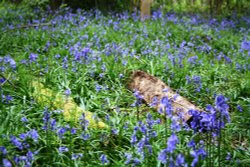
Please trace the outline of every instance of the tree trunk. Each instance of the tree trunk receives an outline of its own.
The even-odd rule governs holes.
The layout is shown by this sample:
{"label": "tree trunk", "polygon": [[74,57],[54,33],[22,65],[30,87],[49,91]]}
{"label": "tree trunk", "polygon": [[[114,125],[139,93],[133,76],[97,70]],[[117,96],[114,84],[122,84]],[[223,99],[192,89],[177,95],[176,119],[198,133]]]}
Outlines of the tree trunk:
{"label": "tree trunk", "polygon": [[216,13],[217,15],[220,14],[222,5],[223,4],[223,0],[216,0],[215,3],[216,9]]}
{"label": "tree trunk", "polygon": [[141,0],[141,4],[140,8],[141,14],[140,16],[142,21],[146,20],[146,19],[150,18],[151,14],[151,11],[150,11],[152,0]]}
{"label": "tree trunk", "polygon": [[210,14],[211,19],[213,16],[213,0],[209,0],[209,4]]}

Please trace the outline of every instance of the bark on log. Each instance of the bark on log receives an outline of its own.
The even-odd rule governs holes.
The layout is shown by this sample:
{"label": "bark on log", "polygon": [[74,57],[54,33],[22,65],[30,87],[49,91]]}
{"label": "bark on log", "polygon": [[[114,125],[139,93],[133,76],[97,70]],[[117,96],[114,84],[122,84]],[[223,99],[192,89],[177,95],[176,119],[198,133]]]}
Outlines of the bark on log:
{"label": "bark on log", "polygon": [[155,104],[155,109],[159,110],[162,106],[160,102],[163,97],[167,97],[172,101],[173,113],[176,114],[178,113],[182,115],[183,119],[187,122],[191,117],[188,112],[190,110],[194,110],[203,111],[190,102],[185,98],[177,94],[168,86],[162,81],[159,79],[150,75],[145,72],[141,71],[134,71],[131,76],[131,78],[130,82],[128,86],[130,90],[134,91],[135,90],[139,91],[140,93],[143,97],[146,103],[148,104],[152,103],[153,99],[156,98],[158,99],[156,105]]}

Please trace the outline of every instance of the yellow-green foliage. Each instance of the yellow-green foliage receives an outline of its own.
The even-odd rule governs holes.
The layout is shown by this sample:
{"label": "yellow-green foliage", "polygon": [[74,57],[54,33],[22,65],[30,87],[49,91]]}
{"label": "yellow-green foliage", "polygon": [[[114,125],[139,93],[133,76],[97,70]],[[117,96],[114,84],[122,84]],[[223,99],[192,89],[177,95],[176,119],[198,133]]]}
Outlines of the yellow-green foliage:
{"label": "yellow-green foliage", "polygon": [[44,87],[42,83],[35,81],[32,82],[32,86],[34,89],[32,95],[35,99],[37,103],[43,106],[47,106],[51,108],[52,109],[62,109],[64,118],[67,121],[72,121],[77,122],[83,113],[85,114],[85,119],[90,122],[89,123],[89,127],[92,128],[105,128],[106,124],[93,118],[93,113],[86,111],[85,111],[76,104],[71,97],[65,97],[67,96],[60,94],[62,93],[56,93],[50,89]]}

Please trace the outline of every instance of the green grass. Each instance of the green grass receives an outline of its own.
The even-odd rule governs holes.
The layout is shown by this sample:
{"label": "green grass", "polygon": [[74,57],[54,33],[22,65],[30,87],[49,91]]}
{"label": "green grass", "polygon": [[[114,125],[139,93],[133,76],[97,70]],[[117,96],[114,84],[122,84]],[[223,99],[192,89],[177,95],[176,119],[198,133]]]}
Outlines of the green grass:
{"label": "green grass", "polygon": [[[194,159],[190,154],[191,148],[187,148],[187,143],[193,138],[197,143],[202,139],[209,156],[203,160],[200,158],[197,166],[248,166],[250,157],[249,142],[250,130],[249,132],[250,76],[249,67],[250,63],[248,51],[241,49],[241,44],[245,37],[248,42],[250,38],[247,28],[250,24],[239,18],[232,20],[235,26],[227,26],[223,28],[220,21],[215,26],[208,24],[209,20],[205,20],[199,17],[200,23],[192,23],[192,17],[185,16],[179,17],[173,16],[174,21],[164,18],[142,22],[131,19],[124,20],[114,15],[105,16],[84,11],[74,14],[69,13],[52,17],[45,15],[45,23],[50,22],[49,26],[9,29],[7,28],[8,24],[19,25],[28,25],[28,18],[24,17],[23,21],[19,22],[16,15],[6,9],[0,9],[11,15],[4,15],[0,24],[2,31],[0,35],[0,59],[8,55],[17,63],[14,70],[10,68],[8,63],[0,62],[0,67],[5,67],[5,71],[1,71],[1,76],[10,79],[0,85],[0,93],[2,98],[0,102],[0,132],[1,136],[0,146],[5,146],[8,152],[6,155],[0,152],[0,159],[7,159],[12,162],[13,166],[22,166],[29,161],[34,166],[102,166],[100,159],[101,154],[106,154],[109,161],[108,166],[126,166],[124,153],[131,153],[134,158],[142,159],[135,145],[130,143],[135,126],[141,126],[137,119],[137,108],[131,106],[135,100],[132,92],[127,89],[130,73],[134,70],[142,70],[161,79],[181,95],[185,97],[198,106],[205,109],[207,104],[214,105],[215,95],[223,94],[228,100],[231,120],[222,131],[220,139],[216,138],[212,141],[209,133],[195,133],[191,130],[187,131],[183,129],[177,133],[179,140],[176,150],[170,155],[175,159],[180,152],[184,155],[189,167]],[[64,121],[62,114],[49,110],[52,118],[57,121],[57,130],[43,130],[44,123],[43,119],[45,107],[33,100],[31,82],[37,79],[53,91],[64,93],[65,89],[70,89],[75,102],[85,110],[93,112],[110,127],[106,129],[83,129],[78,125]],[[155,131],[158,136],[150,138],[149,143],[152,147],[152,152],[150,156],[148,149],[144,147],[145,157],[138,166],[163,166],[158,159],[159,152],[166,147],[167,138],[171,135],[170,121],[164,122],[161,115],[148,106],[144,105],[139,108],[139,121],[148,126],[146,122],[148,113],[152,114],[153,120],[162,119],[162,123],[154,125],[148,132]],[[21,150],[15,147],[10,141],[12,135],[17,137],[22,133],[26,133],[32,129],[37,130],[39,137],[37,143],[30,138],[24,139],[30,146]],[[29,150],[33,152],[38,151],[34,158],[15,165],[13,157],[18,156],[26,156]],[[90,48],[91,52],[81,58],[81,63],[75,61],[74,52],[80,52],[85,48]],[[201,82],[196,84],[192,81],[188,84],[187,77],[200,76]],[[70,159],[73,153],[82,153],[84,157],[74,160]],[[57,134],[62,126],[67,129],[62,139]],[[36,62],[30,62],[29,57],[32,52],[38,55]],[[193,56],[197,56],[196,63],[192,64],[187,59]],[[138,141],[146,136],[138,130],[137,135]],[[58,150],[62,146],[66,146],[69,150],[63,153]],[[2,95],[9,95],[14,98],[7,102]],[[243,109],[242,113],[237,110],[237,105],[241,105]],[[24,116],[29,120],[26,124],[21,121]],[[73,127],[77,129],[75,134],[69,133]],[[91,136],[86,141],[82,137],[87,134]],[[231,154],[231,160],[226,160],[227,153]],[[197,93],[198,84],[203,85]],[[101,87],[100,91],[95,90],[97,85]],[[241,65],[243,69],[237,69],[237,64]],[[28,63],[21,63],[24,59]],[[217,141],[221,141],[220,148]],[[111,130],[117,130],[116,134]],[[217,154],[220,149],[220,156]],[[59,53],[60,57],[56,57]]]}

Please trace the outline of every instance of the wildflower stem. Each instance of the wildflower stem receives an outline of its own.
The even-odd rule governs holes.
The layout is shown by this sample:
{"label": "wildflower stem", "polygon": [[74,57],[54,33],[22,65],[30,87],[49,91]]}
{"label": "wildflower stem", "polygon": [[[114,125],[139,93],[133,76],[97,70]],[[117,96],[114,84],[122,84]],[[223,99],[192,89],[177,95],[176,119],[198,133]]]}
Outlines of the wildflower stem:
{"label": "wildflower stem", "polygon": [[221,123],[222,119],[221,114],[220,112],[219,121],[219,131],[218,146],[218,164],[219,162],[218,167],[221,167],[221,161],[220,163],[221,157],[221,136],[222,138],[221,133]]}
{"label": "wildflower stem", "polygon": [[139,121],[139,106],[140,105],[136,104],[137,116],[137,121]]}

